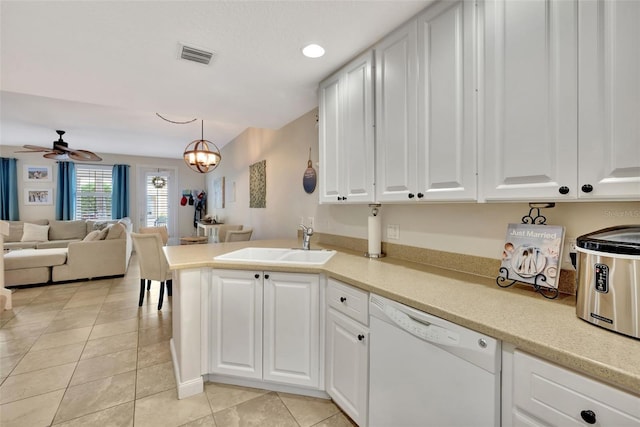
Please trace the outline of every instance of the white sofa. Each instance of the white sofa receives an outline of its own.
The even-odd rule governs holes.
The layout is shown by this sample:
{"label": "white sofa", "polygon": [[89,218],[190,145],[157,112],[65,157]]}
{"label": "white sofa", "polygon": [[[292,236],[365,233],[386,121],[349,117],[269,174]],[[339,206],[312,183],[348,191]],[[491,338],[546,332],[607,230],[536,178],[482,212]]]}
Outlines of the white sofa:
{"label": "white sofa", "polygon": [[[24,237],[24,222],[10,220],[10,232],[5,245],[4,264],[5,286],[25,285],[124,275],[127,270],[132,250],[131,233],[131,222],[127,219],[104,222],[90,220],[84,221],[50,221],[44,220],[29,222],[42,226],[49,226],[47,240],[40,236],[39,240],[34,241]],[[35,228],[27,225],[28,230]]]}

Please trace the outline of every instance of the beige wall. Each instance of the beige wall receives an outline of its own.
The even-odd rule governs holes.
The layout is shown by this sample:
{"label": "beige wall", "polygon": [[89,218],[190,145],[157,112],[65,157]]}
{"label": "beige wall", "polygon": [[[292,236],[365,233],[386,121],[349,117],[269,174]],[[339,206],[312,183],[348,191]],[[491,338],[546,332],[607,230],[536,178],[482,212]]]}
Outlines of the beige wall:
{"label": "beige wall", "polygon": [[[277,238],[294,237],[300,218],[314,217],[316,231],[366,239],[369,208],[365,205],[318,205],[318,190],[311,195],[307,195],[302,188],[302,176],[306,166],[309,146],[312,146],[312,160],[318,173],[318,132],[315,126],[315,109],[278,130],[249,129],[223,148],[223,159],[220,167],[207,178],[209,189],[214,177],[226,176],[227,208],[213,211],[226,221],[255,227],[255,238]],[[401,238],[390,242],[419,247],[494,258],[500,258],[508,222],[518,222],[530,211],[527,203],[445,203],[439,204],[386,205],[382,206],[383,240],[387,242],[386,228],[388,224],[398,224]],[[542,210],[549,224],[566,226],[566,236],[574,237],[609,226],[640,223],[640,201],[630,202],[587,202],[557,203],[555,208]],[[263,159],[267,160],[267,209],[249,209],[249,186],[248,177],[249,165]],[[236,183],[236,202],[228,202],[233,181]]]}
{"label": "beige wall", "polygon": [[[121,164],[130,164],[131,195],[130,202],[130,215],[137,229],[138,222],[145,212],[139,212],[137,200],[137,167],[166,168],[174,168],[177,172],[176,194],[171,197],[171,202],[175,203],[177,216],[176,228],[178,236],[189,236],[196,233],[192,223],[193,219],[194,207],[188,205],[183,207],[179,205],[181,189],[205,189],[205,176],[191,171],[182,159],[174,159],[115,155],[98,153],[103,159],[101,163],[106,165]],[[46,165],[52,168],[53,179],[51,182],[33,183],[27,184],[29,188],[53,188],[55,197],[55,190],[57,182],[57,165],[55,161],[46,159],[36,153],[16,153],[21,147],[2,145],[0,149],[0,156],[18,158],[18,189],[20,220],[55,219],[55,205],[37,206],[25,206],[23,201],[25,184],[23,177],[23,165]]]}
{"label": "beige wall", "polygon": [[[254,229],[253,239],[286,238],[295,238],[301,217],[314,216],[317,205],[317,191],[309,195],[303,189],[302,180],[309,156],[309,148],[312,149],[311,158],[315,165],[318,158],[318,132],[316,126],[316,109],[277,130],[249,128],[221,150],[222,160],[218,168],[207,176],[207,180],[209,213],[217,215],[219,220],[229,224],[241,224]],[[249,208],[249,165],[266,159],[266,208]],[[215,179],[225,176],[225,209],[214,209],[211,190]]]}

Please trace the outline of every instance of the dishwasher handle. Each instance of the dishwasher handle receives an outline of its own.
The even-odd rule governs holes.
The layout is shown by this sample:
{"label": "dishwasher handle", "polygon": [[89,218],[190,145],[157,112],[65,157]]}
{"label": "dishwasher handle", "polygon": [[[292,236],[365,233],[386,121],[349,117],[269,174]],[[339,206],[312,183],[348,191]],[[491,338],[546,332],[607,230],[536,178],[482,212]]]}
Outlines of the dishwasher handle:
{"label": "dishwasher handle", "polygon": [[440,345],[451,346],[459,345],[460,341],[460,337],[458,333],[422,320],[415,318],[392,306],[386,304],[381,308],[387,318],[400,328],[422,340]]}

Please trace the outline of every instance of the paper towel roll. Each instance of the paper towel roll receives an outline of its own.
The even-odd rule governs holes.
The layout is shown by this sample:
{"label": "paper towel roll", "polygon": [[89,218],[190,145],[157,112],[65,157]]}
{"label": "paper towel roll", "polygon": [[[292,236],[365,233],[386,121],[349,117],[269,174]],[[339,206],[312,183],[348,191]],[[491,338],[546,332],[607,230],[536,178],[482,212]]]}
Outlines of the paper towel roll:
{"label": "paper towel roll", "polygon": [[371,255],[381,255],[381,234],[382,236],[381,218],[378,214],[377,216],[370,215],[368,218],[368,253]]}

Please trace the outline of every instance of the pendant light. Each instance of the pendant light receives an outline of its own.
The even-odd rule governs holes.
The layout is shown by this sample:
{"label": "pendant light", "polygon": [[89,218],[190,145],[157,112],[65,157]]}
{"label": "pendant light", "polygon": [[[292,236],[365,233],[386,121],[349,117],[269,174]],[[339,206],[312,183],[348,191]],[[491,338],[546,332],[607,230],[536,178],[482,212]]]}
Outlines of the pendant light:
{"label": "pendant light", "polygon": [[188,166],[193,170],[200,173],[207,173],[213,171],[219,164],[221,160],[221,155],[217,146],[212,142],[203,139],[203,121],[201,121],[201,139],[192,141],[185,149],[184,154],[184,159]]}

